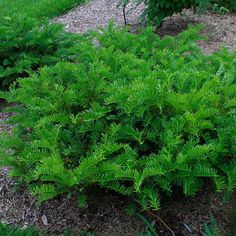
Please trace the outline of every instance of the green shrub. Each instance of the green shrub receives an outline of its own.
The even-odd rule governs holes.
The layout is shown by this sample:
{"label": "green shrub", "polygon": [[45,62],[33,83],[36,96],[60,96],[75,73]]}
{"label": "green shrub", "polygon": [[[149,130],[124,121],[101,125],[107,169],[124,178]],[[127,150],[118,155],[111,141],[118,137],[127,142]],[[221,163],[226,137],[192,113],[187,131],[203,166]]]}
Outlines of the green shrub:
{"label": "green shrub", "polygon": [[[0,222],[0,232],[1,236],[55,236],[55,234],[50,234],[36,231],[34,228],[30,227],[25,229],[21,228],[18,226],[11,226],[11,227],[5,224]],[[68,231],[65,232],[60,234],[62,236],[94,236],[94,234],[93,233],[85,232],[81,232],[77,234],[73,234],[72,232]]]}
{"label": "green shrub", "polygon": [[219,12],[223,11],[223,12],[227,11],[225,12],[230,11],[235,11],[236,9],[236,0],[210,0],[211,4],[214,5],[215,8],[218,8]]}
{"label": "green shrub", "polygon": [[[144,11],[143,17],[148,21],[153,23],[157,25],[160,25],[165,17],[170,16],[171,16],[175,13],[181,13],[183,9],[192,9],[196,10],[197,8],[204,9],[206,8],[209,2],[209,0],[183,0],[179,1],[167,0],[131,0],[131,1],[139,3],[137,4],[143,3],[146,5],[146,9]],[[122,1],[127,2],[127,0]]]}
{"label": "green shrub", "polygon": [[236,0],[183,0],[179,1],[167,0],[120,0],[125,4],[126,4],[131,1],[135,2],[138,4],[143,3],[147,6],[146,7],[144,11],[143,18],[147,21],[159,26],[161,24],[165,17],[170,16],[171,16],[175,13],[181,13],[183,9],[193,9],[194,11],[198,10],[200,12],[207,10],[208,7],[213,6],[213,8],[218,9],[219,12],[223,12],[232,11],[236,10]]}
{"label": "green shrub", "polygon": [[18,1],[12,0],[0,0],[0,10],[1,8],[0,16],[9,17],[19,15],[23,16],[22,15],[34,18],[40,20],[43,18],[47,17],[51,18],[68,10],[85,1],[81,0],[29,0],[16,0]]}
{"label": "green shrub", "polygon": [[61,25],[51,24],[45,22],[44,26],[36,20],[31,18],[25,17],[13,16],[12,18],[6,17],[0,17],[0,85],[0,89],[6,88],[19,77],[26,77],[33,71],[44,65],[54,65],[56,62],[71,59],[70,48],[77,40],[78,36],[73,36],[64,32]]}
{"label": "green shrub", "polygon": [[186,195],[194,195],[206,180],[212,179],[218,191],[225,189],[230,193],[236,186],[236,119],[235,115],[236,101],[236,54],[223,50],[210,56],[204,55],[193,42],[199,38],[197,29],[191,29],[175,38],[167,37],[160,40],[150,28],[139,35],[134,35],[111,27],[106,31],[92,35],[98,40],[87,38],[72,49],[77,56],[77,63],[60,62],[56,65],[40,69],[39,74],[33,74],[28,78],[18,80],[19,88],[12,86],[10,92],[2,95],[7,101],[20,104],[13,109],[15,114],[10,121],[15,127],[12,135],[1,135],[1,165],[12,166],[11,175],[29,184],[31,191],[41,202],[65,192],[78,191],[83,195],[86,188],[99,186],[106,189],[111,189],[125,195],[134,197],[144,209],[160,207],[158,193],[174,194],[180,186]]}
{"label": "green shrub", "polygon": [[0,224],[0,232],[1,236],[39,236],[39,235],[35,230],[31,228],[25,229],[21,229],[17,227],[11,227],[11,228],[5,224],[1,223]]}

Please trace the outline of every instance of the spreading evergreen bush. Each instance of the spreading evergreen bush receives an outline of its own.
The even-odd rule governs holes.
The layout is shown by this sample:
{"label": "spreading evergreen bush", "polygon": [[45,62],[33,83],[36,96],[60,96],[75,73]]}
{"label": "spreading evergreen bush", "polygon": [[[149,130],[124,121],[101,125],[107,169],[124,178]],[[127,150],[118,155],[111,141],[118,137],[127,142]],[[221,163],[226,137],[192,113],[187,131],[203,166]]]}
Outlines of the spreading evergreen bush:
{"label": "spreading evergreen bush", "polygon": [[19,77],[27,77],[32,71],[36,71],[40,67],[44,65],[54,65],[56,62],[66,60],[71,60],[70,48],[76,41],[78,36],[73,36],[64,32],[61,25],[51,24],[45,21],[43,25],[35,19],[27,17],[23,17],[16,15],[11,17],[0,17],[0,89],[7,89],[11,83]]}
{"label": "spreading evergreen bush", "polygon": [[41,202],[65,192],[77,191],[83,202],[84,194],[88,187],[110,189],[133,198],[142,205],[143,209],[159,209],[159,193],[175,194],[179,187],[183,189],[184,194],[193,196],[207,180],[212,180],[215,184],[217,191],[225,190],[230,193],[236,186],[236,54],[222,50],[211,55],[204,55],[195,43],[199,38],[197,29],[190,29],[175,38],[167,37],[161,39],[149,28],[139,35],[135,35],[110,27],[102,33],[92,33],[72,48],[76,63],[62,62],[42,68],[36,73],[31,73],[30,78],[19,79],[17,84],[12,85],[9,93],[2,93],[2,97],[19,105],[13,107],[14,115],[9,122],[15,125],[12,134],[1,135],[1,165],[11,166],[11,174],[28,185],[31,191]]}

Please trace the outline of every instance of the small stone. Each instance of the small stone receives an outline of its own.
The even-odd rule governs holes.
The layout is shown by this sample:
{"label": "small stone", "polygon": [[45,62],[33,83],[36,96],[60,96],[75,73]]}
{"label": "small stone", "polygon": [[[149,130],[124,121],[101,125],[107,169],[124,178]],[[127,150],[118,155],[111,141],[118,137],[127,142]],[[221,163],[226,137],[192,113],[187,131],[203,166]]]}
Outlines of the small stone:
{"label": "small stone", "polygon": [[45,226],[48,225],[48,221],[46,215],[42,215],[41,218],[42,221]]}

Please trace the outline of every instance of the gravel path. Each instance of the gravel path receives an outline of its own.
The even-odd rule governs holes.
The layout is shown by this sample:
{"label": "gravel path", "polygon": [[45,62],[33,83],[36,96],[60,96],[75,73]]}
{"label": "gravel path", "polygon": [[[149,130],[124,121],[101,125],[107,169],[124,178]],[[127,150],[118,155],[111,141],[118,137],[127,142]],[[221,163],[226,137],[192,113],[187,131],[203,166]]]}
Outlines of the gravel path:
{"label": "gravel path", "polygon": [[[95,29],[98,27],[104,27],[108,25],[111,20],[116,24],[124,26],[124,20],[123,11],[122,7],[118,7],[120,0],[91,0],[91,2],[87,4],[80,6],[65,14],[54,19],[54,23],[55,22],[66,24],[65,25],[66,30],[71,32],[78,33],[82,33],[86,32],[91,29]],[[127,23],[134,25],[140,22],[139,18],[143,8],[141,5],[137,7],[133,4],[129,4],[126,8]]]}
{"label": "gravel path", "polygon": [[[176,15],[172,17],[168,17],[164,22],[162,27],[157,29],[157,33],[161,36],[168,35],[175,35],[188,27],[188,25],[204,24],[205,26],[204,30],[202,31],[203,35],[207,36],[209,40],[202,42],[200,44],[206,53],[210,53],[219,49],[223,45],[231,50],[236,49],[236,14],[219,15],[214,13],[204,14],[200,16],[194,15],[191,11],[187,10],[183,14],[182,16]],[[100,26],[106,27],[111,19],[115,24],[124,26],[124,22],[122,8],[117,8],[119,0],[91,0],[90,4],[79,6],[71,11],[61,16],[54,19],[54,22],[63,23],[67,31],[78,33],[82,33],[86,32],[90,29],[95,29]],[[136,8],[134,4],[129,4],[126,9],[127,15],[128,23],[132,25],[136,25],[140,23],[140,17],[145,6],[140,6]],[[134,27],[136,31],[138,27]]]}

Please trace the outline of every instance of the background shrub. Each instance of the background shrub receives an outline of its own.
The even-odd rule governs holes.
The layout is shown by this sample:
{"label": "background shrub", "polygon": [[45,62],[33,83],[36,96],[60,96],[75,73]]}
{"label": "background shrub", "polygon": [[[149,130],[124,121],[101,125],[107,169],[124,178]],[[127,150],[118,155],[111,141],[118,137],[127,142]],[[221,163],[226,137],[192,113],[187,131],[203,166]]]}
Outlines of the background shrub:
{"label": "background shrub", "polygon": [[[194,42],[198,38],[198,30],[191,29],[175,38],[170,37],[158,38],[150,28],[137,36],[111,27],[101,34],[97,33],[83,38],[73,49],[73,54],[77,56],[76,63],[63,62],[40,69],[38,74],[32,73],[30,77],[18,80],[19,88],[12,86],[9,92],[1,95],[9,101],[20,104],[13,109],[15,113],[10,122],[15,125],[13,135],[1,135],[1,165],[12,166],[11,175],[28,184],[32,192],[41,201],[52,198],[64,192],[78,191],[80,200],[84,200],[84,191],[89,187],[99,186],[106,189],[111,189],[128,196],[132,196],[144,209],[159,208],[159,192],[175,194],[180,186],[186,195],[194,195],[206,180],[211,179],[215,184],[218,191],[225,189],[230,193],[236,186],[236,67],[235,54],[223,50],[210,56],[203,55]],[[94,45],[93,36],[98,42]]]}
{"label": "background shrub", "polygon": [[45,22],[44,26],[35,19],[27,17],[12,16],[12,18],[6,17],[0,17],[0,89],[8,88],[9,85],[19,77],[26,77],[30,73],[37,70],[40,67],[44,65],[52,65],[59,61],[65,60],[69,61],[71,60],[70,47],[76,43],[76,38],[80,37],[70,34],[66,34],[63,30],[61,25],[51,24]]}
{"label": "background shrub", "polygon": [[[170,16],[171,16],[175,13],[181,13],[183,9],[192,9],[196,10],[198,8],[202,9],[206,9],[207,6],[209,2],[209,0],[183,0],[179,1],[167,0],[133,0],[133,2],[137,2],[138,4],[143,3],[146,5],[146,9],[144,11],[143,17],[148,21],[155,24],[156,25],[160,25],[165,17]],[[127,2],[127,0],[122,1]]]}
{"label": "background shrub", "polygon": [[78,4],[80,4],[84,2],[83,0],[36,0],[16,0],[18,1],[12,0],[0,0],[0,10],[1,8],[0,16],[6,17],[19,16],[17,15],[23,16],[23,15],[41,20],[46,17],[47,17],[51,18],[68,10],[74,7]]}
{"label": "background shrub", "polygon": [[225,8],[225,10],[231,11],[235,11],[236,9],[236,0],[211,0],[211,2],[210,0],[211,4],[216,6],[220,9],[221,7]]}
{"label": "background shrub", "polygon": [[193,9],[194,11],[198,10],[199,12],[204,11],[205,11],[210,7],[214,5],[214,8],[218,8],[218,12],[223,11],[223,12],[228,11],[232,11],[236,10],[236,0],[183,0],[179,1],[167,0],[123,0],[121,1],[125,4],[131,1],[135,2],[138,4],[143,3],[147,6],[146,7],[144,11],[143,18],[147,20],[147,21],[159,26],[161,24],[165,17],[170,16],[171,16],[175,13],[181,13],[183,9]]}

